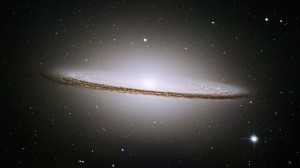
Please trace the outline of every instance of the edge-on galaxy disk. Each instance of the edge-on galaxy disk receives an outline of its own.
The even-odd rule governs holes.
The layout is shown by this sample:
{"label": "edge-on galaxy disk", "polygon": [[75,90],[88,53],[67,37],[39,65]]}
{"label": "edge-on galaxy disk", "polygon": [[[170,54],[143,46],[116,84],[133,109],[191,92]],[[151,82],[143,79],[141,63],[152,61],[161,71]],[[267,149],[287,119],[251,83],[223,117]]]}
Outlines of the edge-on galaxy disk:
{"label": "edge-on galaxy disk", "polygon": [[119,73],[101,72],[61,72],[57,73],[50,73],[43,75],[47,78],[53,81],[63,84],[68,85],[88,88],[102,90],[113,91],[123,93],[137,94],[159,96],[197,99],[231,99],[244,98],[250,95],[248,91],[240,87],[219,83],[201,80],[190,80],[175,78],[177,79],[170,79],[160,78],[156,80],[148,79],[143,76],[136,76],[128,74]]}

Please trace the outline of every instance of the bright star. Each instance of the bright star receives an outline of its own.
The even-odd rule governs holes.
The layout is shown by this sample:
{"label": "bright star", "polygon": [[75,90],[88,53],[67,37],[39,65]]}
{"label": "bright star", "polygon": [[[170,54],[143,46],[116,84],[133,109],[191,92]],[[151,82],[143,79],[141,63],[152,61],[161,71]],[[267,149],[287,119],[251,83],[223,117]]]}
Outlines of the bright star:
{"label": "bright star", "polygon": [[149,40],[146,38],[144,38],[143,41],[146,42]]}
{"label": "bright star", "polygon": [[250,140],[254,143],[256,143],[258,141],[258,137],[256,135],[252,135],[250,138]]}

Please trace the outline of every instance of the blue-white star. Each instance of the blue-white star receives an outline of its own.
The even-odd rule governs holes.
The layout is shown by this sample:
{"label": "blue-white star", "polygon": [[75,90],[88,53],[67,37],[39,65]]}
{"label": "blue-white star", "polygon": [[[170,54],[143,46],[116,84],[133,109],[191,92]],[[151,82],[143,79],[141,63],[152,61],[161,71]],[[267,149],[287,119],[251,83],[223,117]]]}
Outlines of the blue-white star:
{"label": "blue-white star", "polygon": [[252,135],[250,138],[250,140],[254,143],[256,143],[258,141],[258,137],[256,135]]}

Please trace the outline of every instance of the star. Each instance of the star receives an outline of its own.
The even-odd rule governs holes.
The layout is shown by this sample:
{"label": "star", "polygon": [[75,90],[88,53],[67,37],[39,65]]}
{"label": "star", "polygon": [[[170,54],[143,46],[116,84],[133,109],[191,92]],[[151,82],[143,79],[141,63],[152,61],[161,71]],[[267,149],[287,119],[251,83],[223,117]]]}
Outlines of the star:
{"label": "star", "polygon": [[85,163],[85,161],[83,160],[78,160],[78,163]]}
{"label": "star", "polygon": [[252,135],[250,138],[250,140],[254,143],[256,143],[258,141],[258,137],[256,135]]}
{"label": "star", "polygon": [[146,42],[149,40],[146,38],[144,38],[143,41]]}
{"label": "star", "polygon": [[266,17],[265,20],[267,23],[269,20],[269,18]]}

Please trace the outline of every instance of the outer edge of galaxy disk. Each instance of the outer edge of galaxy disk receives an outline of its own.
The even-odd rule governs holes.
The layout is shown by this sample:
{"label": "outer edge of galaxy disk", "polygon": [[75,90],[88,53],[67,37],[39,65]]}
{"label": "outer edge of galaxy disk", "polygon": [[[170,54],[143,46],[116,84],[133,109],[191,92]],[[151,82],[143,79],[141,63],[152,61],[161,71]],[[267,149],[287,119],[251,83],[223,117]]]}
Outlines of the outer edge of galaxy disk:
{"label": "outer edge of galaxy disk", "polygon": [[109,85],[98,83],[94,83],[70,77],[71,76],[66,76],[65,73],[61,72],[57,72],[51,73],[48,72],[43,74],[43,77],[57,83],[70,86],[86,88],[98,90],[109,91],[121,93],[125,93],[141,95],[147,95],[165,97],[181,98],[196,99],[237,99],[248,98],[252,96],[248,90],[238,87],[242,90],[236,93],[226,94],[220,94],[216,93],[214,94],[192,93],[183,93],[171,91],[160,91],[144,89],[132,88],[128,87],[116,86]]}

